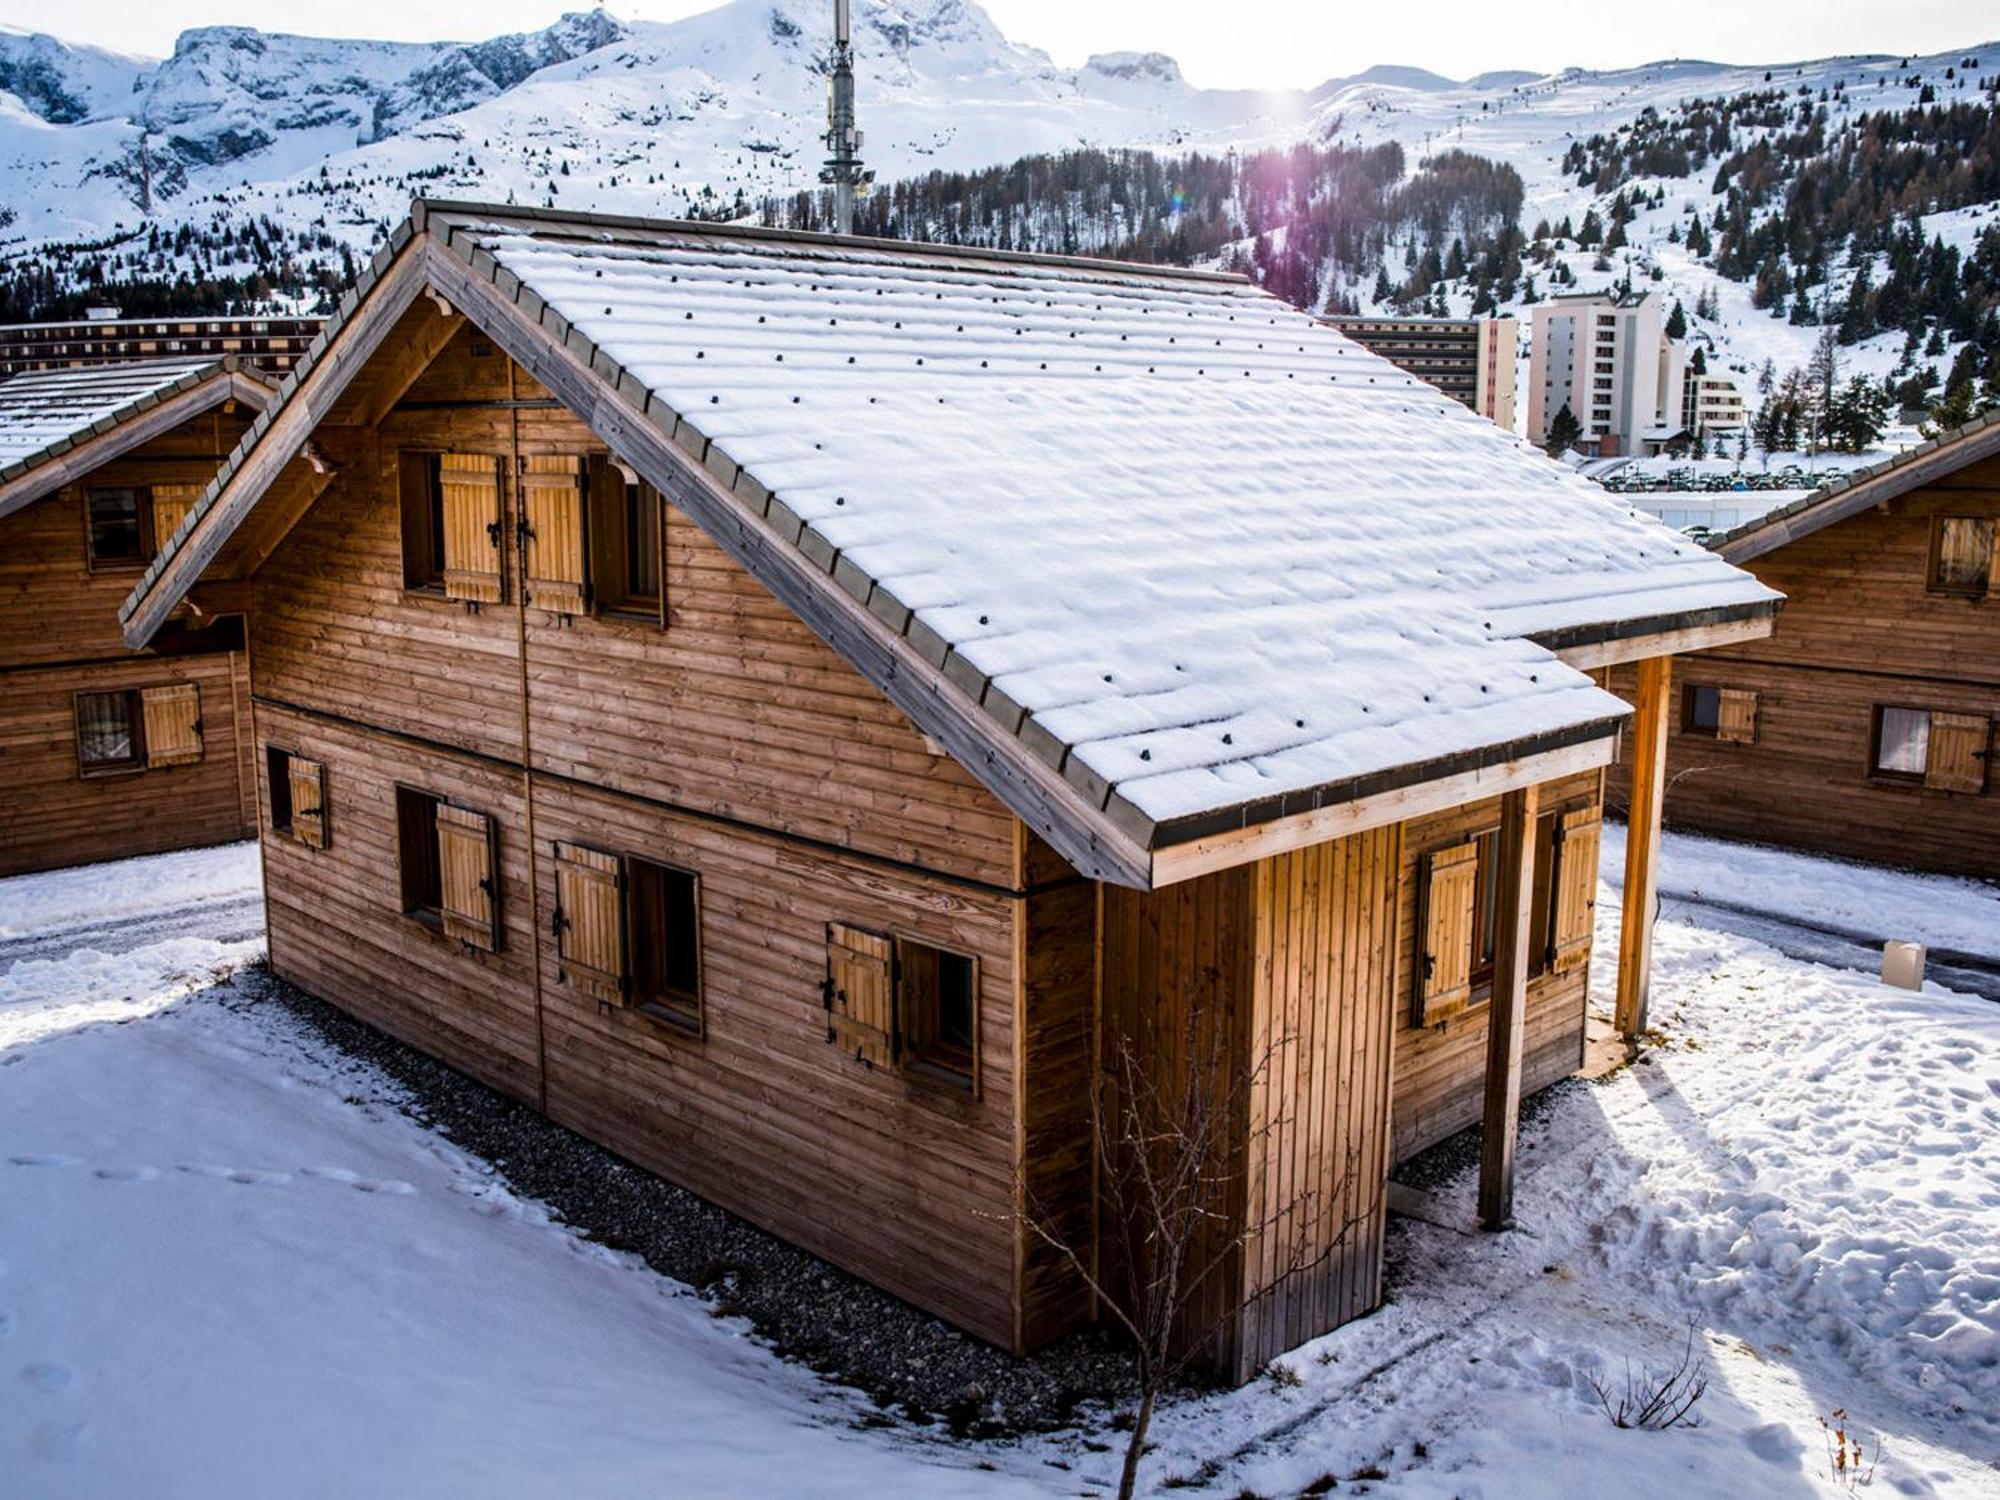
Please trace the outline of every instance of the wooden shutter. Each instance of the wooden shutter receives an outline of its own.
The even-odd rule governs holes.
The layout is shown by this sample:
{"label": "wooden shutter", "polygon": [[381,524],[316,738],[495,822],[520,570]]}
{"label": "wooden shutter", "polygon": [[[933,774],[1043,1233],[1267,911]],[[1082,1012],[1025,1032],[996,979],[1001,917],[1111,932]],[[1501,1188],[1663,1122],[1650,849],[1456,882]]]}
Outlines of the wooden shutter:
{"label": "wooden shutter", "polygon": [[1473,958],[1474,916],[1478,868],[1477,840],[1428,854],[1423,861],[1424,918],[1421,930],[1416,995],[1416,1024],[1425,1024],[1470,1001]]}
{"label": "wooden shutter", "polygon": [[1931,716],[1925,779],[1926,787],[1953,792],[1978,794],[1985,789],[1990,720],[1984,716],[1933,712]]}
{"label": "wooden shutter", "polygon": [[562,979],[599,999],[622,1003],[628,994],[623,894],[624,880],[623,861],[617,856],[578,845],[556,842],[557,907],[554,917]]}
{"label": "wooden shutter", "polygon": [[496,832],[494,820],[486,814],[440,802],[436,811],[440,881],[440,913],[444,933],[476,948],[497,952],[499,944]]}
{"label": "wooden shutter", "polygon": [[873,1064],[889,1065],[893,1052],[893,943],[888,937],[837,923],[827,925],[827,977],[825,987],[825,1003],[828,1015],[828,1038],[842,1053]]}
{"label": "wooden shutter", "polygon": [[321,763],[293,755],[288,759],[287,774],[291,805],[291,835],[297,841],[310,847],[321,849],[328,847],[328,830],[325,788],[325,766]]}
{"label": "wooden shutter", "polygon": [[203,730],[198,684],[173,684],[144,689],[142,693],[146,758],[149,768],[199,762],[203,757]]}
{"label": "wooden shutter", "polygon": [[447,453],[440,456],[439,473],[443,519],[443,581],[447,597],[485,603],[499,602],[503,597],[500,538],[501,534],[500,461],[493,456]]}
{"label": "wooden shutter", "polygon": [[1719,690],[1718,720],[1716,734],[1719,740],[1737,743],[1751,743],[1755,742],[1758,696],[1755,691],[1724,688]]}
{"label": "wooden shutter", "polygon": [[154,484],[151,491],[153,535],[155,547],[162,549],[173,536],[202,493],[203,486],[196,484]]}
{"label": "wooden shutter", "polygon": [[539,607],[566,614],[580,614],[586,611],[585,532],[586,462],[582,457],[538,456],[523,458],[522,499],[528,531],[526,558],[528,599]]}
{"label": "wooden shutter", "polygon": [[1562,813],[1558,825],[1555,906],[1551,936],[1551,968],[1556,974],[1568,973],[1587,963],[1592,943],[1601,836],[1601,817],[1598,809],[1586,808]]}

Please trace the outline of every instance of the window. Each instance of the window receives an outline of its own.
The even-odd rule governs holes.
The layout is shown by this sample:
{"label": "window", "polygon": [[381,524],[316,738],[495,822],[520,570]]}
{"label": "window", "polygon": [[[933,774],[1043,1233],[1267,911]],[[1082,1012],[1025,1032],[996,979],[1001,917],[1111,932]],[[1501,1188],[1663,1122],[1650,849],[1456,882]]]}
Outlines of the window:
{"label": "window", "polygon": [[906,938],[898,943],[897,982],[899,1048],[910,1068],[970,1092],[975,1080],[977,994],[977,960]]}
{"label": "window", "polygon": [[1984,792],[1991,753],[1992,725],[1987,716],[1884,705],[1875,709],[1871,755],[1871,772],[1879,780],[1919,785],[1934,790],[1975,795]]}
{"label": "window", "polygon": [[[1412,1025],[1430,1025],[1490,1000],[1494,978],[1499,908],[1499,829],[1491,828],[1423,856],[1419,866],[1419,957],[1412,1009]],[[1527,977],[1566,973],[1582,965],[1589,957],[1601,825],[1596,808],[1542,813],[1530,834],[1532,862]]]}
{"label": "window", "polygon": [[679,1028],[698,1033],[702,1025],[700,957],[699,880],[692,872],[633,858],[628,861],[627,910],[631,974],[630,1003]]}
{"label": "window", "polygon": [[326,848],[329,843],[325,765],[278,747],[267,747],[266,768],[272,832],[313,848]]}
{"label": "window", "polygon": [[600,1001],[600,1007],[633,1009],[682,1033],[700,1037],[703,1023],[699,876],[689,870],[558,841],[556,847],[557,904],[554,919],[561,979]]}
{"label": "window", "polygon": [[400,457],[399,479],[404,587],[474,604],[497,603],[504,598],[501,552],[502,521],[500,460],[493,455],[404,452]]}
{"label": "window", "polygon": [[145,493],[140,487],[92,488],[86,495],[88,530],[88,556],[92,567],[142,564],[151,558],[152,544]]}
{"label": "window", "polygon": [[1874,741],[1873,770],[1880,776],[1921,781],[1926,768],[1931,717],[1926,711],[1895,707],[1884,707],[1877,710]]}
{"label": "window", "polygon": [[1683,688],[1681,730],[1682,735],[1703,736],[1731,743],[1750,743],[1755,741],[1758,698],[1757,692],[1750,690],[1690,684]]}
{"label": "window", "polygon": [[665,506],[656,489],[609,459],[596,459],[591,465],[591,582],[594,601],[601,612],[650,619],[665,625],[662,559],[665,537]]}
{"label": "window", "polygon": [[77,694],[75,712],[79,767],[85,773],[138,769],[142,763],[144,750],[140,727],[143,721],[136,692],[124,690],[114,692]]}
{"label": "window", "polygon": [[443,891],[438,849],[438,810],[442,799],[413,788],[398,786],[395,793],[397,825],[401,906],[404,913],[431,927],[443,929]]}
{"label": "window", "polygon": [[1941,516],[1933,521],[1928,584],[1930,591],[1974,597],[1984,596],[1994,586],[1996,551],[2000,551],[2000,521],[1987,517]]}
{"label": "window", "polygon": [[404,582],[405,589],[443,592],[443,514],[438,472],[438,454],[402,453],[400,460],[400,484],[402,507],[402,543]]}
{"label": "window", "polygon": [[828,1019],[828,1041],[860,1062],[894,1066],[913,1075],[970,1093],[976,1091],[979,971],[978,960],[913,939],[896,938],[837,923],[827,926],[828,970],[822,996]]}

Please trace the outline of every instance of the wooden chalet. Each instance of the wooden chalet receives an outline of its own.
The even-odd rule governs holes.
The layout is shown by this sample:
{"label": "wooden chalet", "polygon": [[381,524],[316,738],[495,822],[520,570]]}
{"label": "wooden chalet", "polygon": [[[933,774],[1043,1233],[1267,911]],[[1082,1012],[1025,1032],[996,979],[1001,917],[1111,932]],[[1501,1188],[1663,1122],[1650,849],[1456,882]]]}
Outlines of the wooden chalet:
{"label": "wooden chalet", "polygon": [[134,655],[121,638],[118,605],[174,532],[271,394],[269,384],[232,360],[183,359],[24,374],[0,383],[0,641],[0,875],[249,837],[257,828],[241,620],[222,621],[184,606]]}
{"label": "wooden chalet", "polygon": [[[1231,1234],[1218,1250],[1216,1359],[1237,1376],[1379,1301],[1384,1190],[1390,1163],[1477,1119],[1490,1125],[1482,1213],[1508,1221],[1517,1100],[1580,1064],[1603,774],[1628,711],[1590,672],[1769,631],[1774,594],[1243,279],[1094,262],[449,203],[420,203],[126,603],[127,639],[144,645],[183,601],[247,616],[272,965],[282,975],[673,1179],[1000,1346],[1025,1351],[1091,1316],[1090,1300],[1028,1218],[1088,1250],[1104,1237],[1105,1174],[1092,1130],[1117,1056],[1178,1077],[1191,1013],[1255,1081],[1231,1126]],[[1646,923],[1629,920],[1621,976],[1628,1009],[1644,1005]]]}
{"label": "wooden chalet", "polygon": [[2000,779],[1993,774],[1995,720],[2000,717],[2000,413],[1861,471],[1709,542],[1714,551],[1789,596],[1781,628],[1767,639],[1736,642],[1687,657],[1672,697],[1666,817],[1677,826],[1872,861],[1992,879],[2000,878]]}

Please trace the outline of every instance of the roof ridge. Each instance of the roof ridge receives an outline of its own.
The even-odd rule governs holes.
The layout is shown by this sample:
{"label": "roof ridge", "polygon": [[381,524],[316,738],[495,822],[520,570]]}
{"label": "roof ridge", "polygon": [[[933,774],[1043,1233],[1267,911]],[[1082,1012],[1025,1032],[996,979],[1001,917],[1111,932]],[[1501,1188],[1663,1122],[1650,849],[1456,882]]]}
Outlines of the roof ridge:
{"label": "roof ridge", "polygon": [[1112,258],[1054,254],[859,235],[847,235],[728,222],[608,214],[466,200],[420,198],[413,201],[409,216],[420,230],[429,215],[478,215],[548,224],[573,224],[588,228],[638,230],[713,238],[746,238],[777,244],[789,244],[838,249],[863,249],[899,255],[930,255],[1018,265],[1036,265],[1117,275],[1143,275],[1224,286],[1255,286],[1248,276],[1238,273]]}

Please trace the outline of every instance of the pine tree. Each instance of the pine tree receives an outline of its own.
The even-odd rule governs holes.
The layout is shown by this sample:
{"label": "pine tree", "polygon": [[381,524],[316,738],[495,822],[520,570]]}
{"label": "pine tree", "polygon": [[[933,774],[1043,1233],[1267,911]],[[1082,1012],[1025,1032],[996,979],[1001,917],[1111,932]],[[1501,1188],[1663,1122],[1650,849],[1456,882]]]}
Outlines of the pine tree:
{"label": "pine tree", "polygon": [[1543,445],[1545,450],[1550,456],[1559,458],[1581,441],[1583,435],[1581,426],[1566,401],[1551,421],[1548,433]]}
{"label": "pine tree", "polygon": [[1687,318],[1681,302],[1677,299],[1673,305],[1665,326],[1666,337],[1675,340],[1681,340],[1686,338],[1688,330]]}

